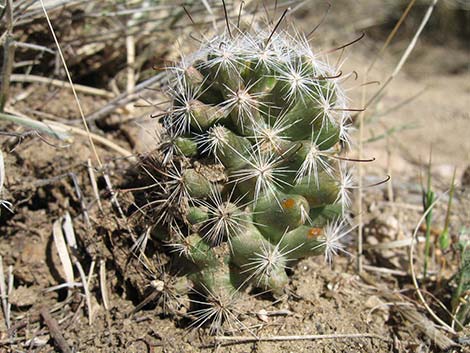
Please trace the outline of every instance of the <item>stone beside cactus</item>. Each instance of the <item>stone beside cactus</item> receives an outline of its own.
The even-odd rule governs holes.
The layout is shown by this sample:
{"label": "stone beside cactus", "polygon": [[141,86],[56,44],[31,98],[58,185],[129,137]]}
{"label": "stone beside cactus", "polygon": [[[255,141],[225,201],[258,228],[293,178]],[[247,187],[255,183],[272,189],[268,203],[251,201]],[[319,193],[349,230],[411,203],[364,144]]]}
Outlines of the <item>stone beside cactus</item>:
{"label": "stone beside cactus", "polygon": [[171,101],[171,108],[160,117],[163,128],[162,141],[152,162],[153,169],[144,168],[156,185],[150,195],[156,217],[154,233],[170,256],[179,276],[188,279],[193,289],[205,298],[208,309],[196,323],[201,324],[214,318],[212,329],[219,329],[222,321],[230,316],[229,305],[246,287],[256,287],[280,297],[286,293],[289,280],[286,271],[298,260],[309,256],[324,255],[327,261],[342,248],[340,240],[346,234],[344,212],[350,204],[348,193],[352,174],[345,167],[345,159],[339,156],[342,148],[350,143],[347,102],[339,73],[324,60],[322,54],[311,51],[307,38],[299,34],[292,35],[284,31],[244,31],[234,29],[204,42],[199,50],[169,69],[171,79],[166,92]]}

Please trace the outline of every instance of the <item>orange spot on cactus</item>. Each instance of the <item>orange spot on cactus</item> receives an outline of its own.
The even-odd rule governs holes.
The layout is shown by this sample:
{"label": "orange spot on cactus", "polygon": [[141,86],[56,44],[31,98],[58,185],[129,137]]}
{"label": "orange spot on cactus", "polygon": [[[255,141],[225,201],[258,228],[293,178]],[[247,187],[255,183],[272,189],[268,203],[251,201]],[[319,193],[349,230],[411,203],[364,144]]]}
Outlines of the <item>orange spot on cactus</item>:
{"label": "orange spot on cactus", "polygon": [[284,199],[282,204],[284,208],[288,209],[293,208],[295,204],[295,200],[291,198],[287,198],[289,199]]}
{"label": "orange spot on cactus", "polygon": [[308,232],[307,238],[310,239],[316,238],[317,237],[322,234],[322,228],[310,228]]}

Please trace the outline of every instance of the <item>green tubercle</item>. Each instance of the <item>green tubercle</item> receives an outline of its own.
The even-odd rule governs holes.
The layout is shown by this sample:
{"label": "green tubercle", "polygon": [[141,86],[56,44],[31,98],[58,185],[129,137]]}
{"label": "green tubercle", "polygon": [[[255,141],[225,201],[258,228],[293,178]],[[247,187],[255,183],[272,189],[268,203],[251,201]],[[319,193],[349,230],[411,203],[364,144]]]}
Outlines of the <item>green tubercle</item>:
{"label": "green tubercle", "polygon": [[277,198],[271,197],[265,197],[258,201],[254,210],[253,220],[262,234],[273,243],[277,243],[285,232],[296,228],[304,224],[310,209],[308,202],[303,196],[295,194],[278,194]]}

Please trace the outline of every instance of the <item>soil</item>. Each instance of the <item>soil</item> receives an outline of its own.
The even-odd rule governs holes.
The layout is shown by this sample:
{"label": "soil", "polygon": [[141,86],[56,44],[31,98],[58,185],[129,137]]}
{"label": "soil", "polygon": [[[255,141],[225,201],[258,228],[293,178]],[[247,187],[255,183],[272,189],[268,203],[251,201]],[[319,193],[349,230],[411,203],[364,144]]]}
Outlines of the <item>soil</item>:
{"label": "soil", "polygon": [[[441,346],[422,327],[434,323],[417,298],[409,272],[408,247],[388,248],[380,245],[389,242],[409,239],[422,215],[421,177],[432,146],[432,172],[435,190],[441,193],[449,188],[454,166],[457,172],[457,187],[451,219],[451,233],[454,238],[464,229],[470,229],[470,184],[466,179],[470,162],[469,111],[470,75],[468,68],[469,51],[458,44],[442,45],[425,36],[418,44],[403,70],[391,83],[385,96],[367,115],[363,156],[375,156],[375,162],[364,166],[365,184],[373,184],[389,175],[393,179],[387,184],[364,189],[364,207],[362,217],[364,226],[366,275],[358,275],[355,269],[355,256],[341,254],[330,267],[321,258],[303,260],[292,269],[289,297],[276,301],[270,297],[253,293],[245,294],[240,305],[241,330],[224,332],[228,336],[243,336],[248,340],[253,337],[323,335],[335,334],[337,337],[269,342],[217,342],[207,329],[191,329],[191,316],[186,311],[165,315],[155,299],[136,312],[136,306],[157,290],[153,285],[154,273],[129,255],[134,239],[129,234],[139,217],[124,217],[132,213],[132,193],[124,188],[135,162],[121,156],[114,150],[97,143],[96,148],[111,183],[112,190],[99,172],[94,171],[100,199],[95,194],[88,166],[99,167],[86,137],[74,135],[72,140],[60,141],[47,136],[2,137],[6,174],[3,198],[14,203],[14,213],[2,209],[0,217],[0,254],[5,275],[11,266],[14,277],[14,288],[9,297],[13,314],[12,327],[8,330],[3,316],[0,322],[0,352],[51,352],[59,350],[39,311],[44,308],[50,310],[68,345],[78,352],[390,352],[441,351]],[[90,128],[113,143],[136,154],[151,152],[155,146],[155,120],[149,119],[149,109],[127,106]],[[54,120],[65,123],[77,121],[78,115],[73,95],[69,90],[40,84],[12,86],[13,108],[33,118]],[[53,238],[53,224],[67,214],[71,215],[78,245],[72,256],[88,272],[91,303],[87,304],[81,287],[70,289],[50,289],[65,282],[66,277]],[[458,265],[456,253],[442,253],[437,249],[429,267],[433,280],[422,285],[431,306],[447,323],[449,318],[432,295],[449,307],[452,288],[450,280]],[[374,38],[366,38],[350,51],[343,69],[346,73],[359,67],[361,71],[380,47],[386,32],[380,25],[373,25]],[[393,70],[408,42],[399,37],[367,78],[384,82]],[[344,30],[337,28],[337,21],[345,20],[348,6],[337,7],[319,31],[327,32],[335,29],[337,35],[318,39],[325,46],[344,42]],[[106,104],[107,98],[79,93],[79,97],[86,115]],[[392,294],[429,318],[422,324],[410,321]],[[443,228],[446,209],[446,195],[434,210],[433,237]],[[361,106],[360,78],[350,84],[353,105]],[[100,286],[100,266],[104,266],[109,305],[106,310]],[[306,11],[298,21],[305,26],[318,21],[320,15]],[[415,268],[422,268],[423,242],[417,244]],[[0,122],[1,130],[23,132],[22,128]],[[354,254],[356,234],[352,234],[348,251]],[[396,132],[375,141],[368,141],[394,128]],[[354,22],[360,25],[368,12],[359,12]],[[417,95],[411,102],[395,109],[388,110]],[[363,337],[341,337],[342,334],[363,334]],[[469,329],[458,333],[459,338],[470,334]],[[372,84],[368,89],[368,93],[376,91]],[[468,347],[455,347],[461,353]],[[391,269],[385,273],[376,268]]]}

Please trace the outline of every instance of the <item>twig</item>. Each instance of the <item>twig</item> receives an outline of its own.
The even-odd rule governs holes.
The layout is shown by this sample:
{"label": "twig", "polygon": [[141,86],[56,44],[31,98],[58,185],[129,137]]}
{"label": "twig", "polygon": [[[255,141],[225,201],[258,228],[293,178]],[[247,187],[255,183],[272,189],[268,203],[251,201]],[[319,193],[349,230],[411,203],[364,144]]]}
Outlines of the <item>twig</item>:
{"label": "twig", "polygon": [[[69,83],[65,81],[34,75],[12,74],[10,78],[11,82],[34,83],[43,83],[65,88],[71,88]],[[113,98],[114,94],[110,92],[105,90],[87,86],[76,84],[74,86],[77,92],[99,96],[109,98]]]}
{"label": "twig", "polygon": [[396,270],[388,268],[383,267],[379,267],[367,265],[364,265],[363,268],[364,269],[368,271],[386,274],[403,277],[408,276],[408,273],[404,271]]}
{"label": "twig", "polygon": [[86,117],[86,122],[91,122],[102,119],[110,114],[120,107],[125,105],[138,97],[138,93],[149,87],[157,82],[162,81],[166,74],[162,72],[135,86],[135,87],[131,94],[126,92],[118,96],[109,102],[103,107],[96,111]]}
{"label": "twig", "polygon": [[30,43],[20,42],[16,41],[18,42],[15,42],[16,47],[25,48],[34,50],[38,51],[47,52],[51,54],[56,54],[55,51],[52,50],[44,46],[39,45]]}
{"label": "twig", "polygon": [[58,349],[63,353],[72,353],[72,351],[61,332],[60,328],[56,320],[51,316],[46,308],[42,308],[39,312],[48,328],[50,333],[56,344]]}
{"label": "twig", "polygon": [[241,343],[262,342],[285,341],[313,340],[334,339],[343,339],[366,338],[372,338],[379,339],[385,341],[390,341],[391,339],[387,337],[381,336],[376,334],[366,333],[355,333],[351,334],[337,334],[315,335],[304,335],[282,336],[264,336],[259,337],[245,336],[218,336],[214,338],[218,342],[234,342]]}
{"label": "twig", "polygon": [[256,314],[256,315],[275,316],[288,316],[293,315],[295,314],[291,311],[287,309],[283,309],[274,311],[267,311],[263,309],[264,310],[261,310],[254,314]]}
{"label": "twig", "polygon": [[54,131],[58,131],[64,133],[68,132],[87,137],[89,137],[94,141],[108,147],[113,150],[117,152],[122,156],[127,158],[131,161],[136,161],[136,159],[131,152],[122,147],[121,147],[108,139],[99,135],[89,132],[79,128],[63,124],[53,121],[45,120],[48,126],[54,128]]}

